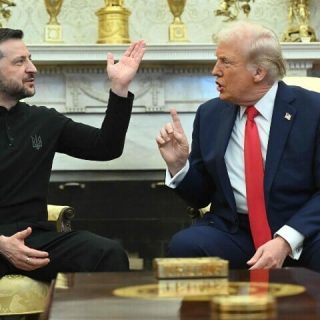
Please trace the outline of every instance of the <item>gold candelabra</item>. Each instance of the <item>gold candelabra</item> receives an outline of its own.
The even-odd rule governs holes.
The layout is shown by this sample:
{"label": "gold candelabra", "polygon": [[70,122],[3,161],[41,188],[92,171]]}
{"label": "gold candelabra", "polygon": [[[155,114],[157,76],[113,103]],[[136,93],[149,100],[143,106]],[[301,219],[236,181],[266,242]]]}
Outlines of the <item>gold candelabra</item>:
{"label": "gold candelabra", "polygon": [[187,42],[188,40],[186,27],[182,21],[181,18],[182,13],[183,13],[186,2],[186,0],[167,0],[171,12],[174,17],[174,21],[170,24],[169,29],[169,41],[172,42]]}
{"label": "gold candelabra", "polygon": [[99,22],[98,39],[97,43],[130,43],[128,23],[130,11],[124,7],[124,0],[105,0],[105,7],[101,8],[96,12]]}
{"label": "gold candelabra", "polygon": [[46,26],[45,29],[45,42],[52,43],[62,43],[62,28],[60,24],[57,19],[57,17],[60,13],[63,1],[64,0],[44,0],[47,12],[49,16],[49,21]]}
{"label": "gold candelabra", "polygon": [[283,34],[282,40],[286,42],[307,42],[316,41],[316,37],[315,32],[309,25],[309,19],[310,15],[309,6],[309,0],[289,0],[288,15],[288,27],[287,31]]}
{"label": "gold candelabra", "polygon": [[[0,0],[0,15],[6,20],[8,20],[11,16],[11,12],[9,8],[10,7],[12,7],[16,5],[13,1],[5,0]],[[3,27],[3,25],[1,21],[0,23],[0,27]]]}
{"label": "gold candelabra", "polygon": [[[214,12],[216,16],[223,16],[227,17],[225,21],[231,21],[236,19],[240,11],[242,10],[245,15],[248,16],[251,10],[250,1],[251,0],[222,0],[220,3],[219,8]],[[251,1],[254,2],[254,0]]]}

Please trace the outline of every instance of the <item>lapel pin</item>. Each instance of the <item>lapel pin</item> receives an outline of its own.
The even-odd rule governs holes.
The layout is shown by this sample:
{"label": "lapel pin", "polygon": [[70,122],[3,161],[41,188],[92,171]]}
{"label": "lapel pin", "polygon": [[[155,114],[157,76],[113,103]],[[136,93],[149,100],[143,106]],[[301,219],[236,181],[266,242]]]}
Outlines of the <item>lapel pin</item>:
{"label": "lapel pin", "polygon": [[289,121],[291,120],[292,115],[290,113],[286,113],[284,117],[286,119]]}

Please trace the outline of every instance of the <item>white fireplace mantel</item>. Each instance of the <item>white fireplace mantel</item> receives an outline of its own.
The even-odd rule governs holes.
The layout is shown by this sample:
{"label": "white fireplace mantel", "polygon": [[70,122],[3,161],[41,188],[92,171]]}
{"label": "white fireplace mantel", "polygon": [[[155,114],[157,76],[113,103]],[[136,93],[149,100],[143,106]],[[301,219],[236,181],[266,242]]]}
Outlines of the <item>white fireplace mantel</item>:
{"label": "white fireplace mantel", "polygon": [[[106,53],[109,51],[114,53],[115,57],[119,58],[127,47],[127,45],[101,45],[96,44],[92,45],[30,45],[29,48],[32,53],[34,61],[39,64],[53,64],[96,63],[103,63],[106,59]],[[144,57],[144,62],[175,62],[212,63],[214,60],[214,53],[216,48],[216,44],[149,44]],[[313,42],[309,43],[282,43],[283,54],[285,59],[289,61],[296,61],[307,60],[313,62],[320,61],[320,42]]]}
{"label": "white fireplace mantel", "polygon": [[[148,170],[164,169],[164,163],[160,156],[154,139],[163,125],[170,120],[169,109],[175,107],[180,114],[182,123],[190,139],[194,114],[200,104],[218,95],[211,72],[215,58],[216,44],[150,44],[147,48],[142,64],[136,77],[132,83],[130,89],[135,95],[133,113],[127,136],[124,153],[120,158],[110,162],[103,163],[77,160],[63,155],[57,155],[54,162],[53,170]],[[33,60],[39,71],[36,82],[37,94],[26,102],[53,107],[77,121],[100,127],[108,99],[108,91],[110,84],[105,74],[106,54],[111,51],[118,60],[128,46],[124,45],[29,45]],[[288,64],[288,75],[306,75],[320,64],[320,43],[282,43],[284,57]]]}

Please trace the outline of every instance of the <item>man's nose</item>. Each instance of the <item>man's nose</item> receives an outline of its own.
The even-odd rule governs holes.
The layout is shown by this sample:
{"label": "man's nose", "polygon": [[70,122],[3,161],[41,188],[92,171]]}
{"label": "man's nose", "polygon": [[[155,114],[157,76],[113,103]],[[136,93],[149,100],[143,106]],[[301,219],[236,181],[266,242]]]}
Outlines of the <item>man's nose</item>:
{"label": "man's nose", "polygon": [[216,62],[212,70],[211,74],[214,76],[221,76],[222,74],[222,72],[220,68],[219,67],[218,62]]}
{"label": "man's nose", "polygon": [[28,61],[28,62],[27,66],[26,71],[32,73],[37,73],[37,69],[33,63],[32,61]]}

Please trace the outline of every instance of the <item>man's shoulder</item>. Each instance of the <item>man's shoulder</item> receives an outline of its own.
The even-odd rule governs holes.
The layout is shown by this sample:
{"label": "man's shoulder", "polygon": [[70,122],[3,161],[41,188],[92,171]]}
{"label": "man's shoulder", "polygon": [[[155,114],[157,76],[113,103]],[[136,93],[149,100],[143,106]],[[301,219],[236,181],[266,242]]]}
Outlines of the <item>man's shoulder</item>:
{"label": "man's shoulder", "polygon": [[19,103],[20,107],[24,108],[24,110],[26,110],[31,113],[36,114],[47,114],[56,115],[61,114],[56,109],[47,107],[47,106],[40,105],[28,104],[27,102],[21,101]]}
{"label": "man's shoulder", "polygon": [[319,103],[320,96],[320,92],[312,90],[310,90],[310,88],[303,87],[298,85],[291,85],[285,84],[282,80],[281,82],[280,80],[279,85],[278,93],[282,95],[287,95],[288,93],[292,94],[295,98],[301,98],[306,99],[304,98],[311,99],[316,99]]}
{"label": "man's shoulder", "polygon": [[209,100],[205,102],[199,106],[199,112],[207,112],[212,113],[219,112],[222,110],[226,110],[230,109],[230,111],[234,110],[235,105],[229,102],[224,101],[217,97]]}
{"label": "man's shoulder", "polygon": [[40,123],[44,124],[49,124],[54,126],[58,124],[59,123],[63,125],[69,121],[71,119],[56,110],[57,109],[46,107],[48,106],[29,104],[25,102],[19,102],[21,110],[25,110],[23,112],[27,118],[25,119],[28,121]]}

